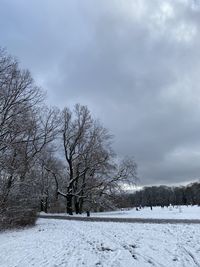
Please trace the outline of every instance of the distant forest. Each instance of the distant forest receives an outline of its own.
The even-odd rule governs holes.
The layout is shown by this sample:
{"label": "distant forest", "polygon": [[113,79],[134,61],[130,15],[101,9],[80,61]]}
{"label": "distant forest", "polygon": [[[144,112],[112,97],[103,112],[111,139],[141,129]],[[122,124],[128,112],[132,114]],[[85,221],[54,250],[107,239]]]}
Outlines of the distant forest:
{"label": "distant forest", "polygon": [[165,186],[164,185],[158,186],[144,187],[143,189],[130,194],[120,196],[118,204],[122,207],[129,207],[150,206],[148,207],[155,206],[160,206],[179,205],[200,205],[200,182],[196,182],[190,184],[186,186],[179,186],[175,187]]}

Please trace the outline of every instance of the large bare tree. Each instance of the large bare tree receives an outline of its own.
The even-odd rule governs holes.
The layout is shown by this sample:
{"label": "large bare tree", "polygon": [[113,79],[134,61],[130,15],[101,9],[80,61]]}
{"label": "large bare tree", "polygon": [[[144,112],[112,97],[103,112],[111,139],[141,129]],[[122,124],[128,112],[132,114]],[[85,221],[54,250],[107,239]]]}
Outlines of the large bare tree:
{"label": "large bare tree", "polygon": [[[111,146],[112,137],[104,127],[97,121],[93,119],[90,112],[87,107],[76,104],[73,111],[66,108],[63,110],[61,120],[61,130],[66,166],[65,184],[61,187],[58,184],[58,194],[66,198],[67,213],[72,214],[74,208],[77,213],[82,213],[83,205],[87,203],[92,203],[104,195],[111,193],[112,190],[117,190],[126,183],[135,182],[136,174],[136,166],[135,162],[126,160],[121,164],[117,164]],[[56,180],[56,175],[54,172],[54,176]]]}

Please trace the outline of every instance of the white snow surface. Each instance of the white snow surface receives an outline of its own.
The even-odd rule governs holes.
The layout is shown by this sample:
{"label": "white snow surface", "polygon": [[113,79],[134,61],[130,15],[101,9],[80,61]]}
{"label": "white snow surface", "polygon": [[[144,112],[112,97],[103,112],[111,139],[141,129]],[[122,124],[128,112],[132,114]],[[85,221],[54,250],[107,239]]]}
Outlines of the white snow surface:
{"label": "white snow surface", "polygon": [[[92,218],[93,217],[103,217],[124,218],[139,218],[166,219],[186,219],[191,220],[196,219],[200,219],[200,207],[198,206],[176,206],[172,207],[165,207],[164,208],[158,207],[153,207],[152,211],[149,207],[145,207],[137,211],[136,208],[132,208],[124,210],[113,211],[105,212],[101,212],[91,213]],[[50,215],[57,215],[70,216],[65,213],[60,213],[56,214],[47,214]],[[86,217],[86,216],[85,212],[81,215],[75,215],[75,214],[72,216],[76,216],[80,217],[81,216]],[[45,215],[45,212],[40,214]]]}
{"label": "white snow surface", "polygon": [[49,219],[39,219],[35,227],[22,230],[12,231],[7,231],[0,234],[0,267],[24,267],[35,266],[39,267],[48,266],[61,266],[78,267],[82,266],[89,267],[93,266],[114,267],[130,267],[134,266],[143,267],[148,266],[171,267],[175,266],[186,267],[200,266],[200,226],[196,224],[137,224],[102,222],[87,222]]}
{"label": "white snow surface", "polygon": [[165,207],[164,208],[158,207],[153,207],[152,211],[149,207],[142,208],[137,211],[136,209],[123,210],[108,212],[104,212],[92,213],[93,218],[94,217],[113,217],[118,218],[116,217],[125,218],[144,218],[165,219],[200,219],[200,207],[198,206],[176,206],[172,207]]}

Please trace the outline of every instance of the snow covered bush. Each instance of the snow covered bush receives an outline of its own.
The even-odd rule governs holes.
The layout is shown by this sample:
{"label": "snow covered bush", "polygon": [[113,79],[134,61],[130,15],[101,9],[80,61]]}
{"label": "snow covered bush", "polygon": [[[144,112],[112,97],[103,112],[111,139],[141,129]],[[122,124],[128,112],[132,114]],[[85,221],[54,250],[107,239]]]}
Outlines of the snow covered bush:
{"label": "snow covered bush", "polygon": [[37,210],[33,208],[25,209],[21,207],[19,207],[21,208],[11,207],[0,213],[0,230],[15,228],[35,225],[35,223],[37,219]]}
{"label": "snow covered bush", "polygon": [[15,185],[10,192],[6,202],[3,206],[0,206],[0,230],[15,228],[34,225],[37,219],[37,213],[39,209],[39,200],[36,193],[33,189],[33,185],[29,180],[29,186],[25,184],[21,183]]}

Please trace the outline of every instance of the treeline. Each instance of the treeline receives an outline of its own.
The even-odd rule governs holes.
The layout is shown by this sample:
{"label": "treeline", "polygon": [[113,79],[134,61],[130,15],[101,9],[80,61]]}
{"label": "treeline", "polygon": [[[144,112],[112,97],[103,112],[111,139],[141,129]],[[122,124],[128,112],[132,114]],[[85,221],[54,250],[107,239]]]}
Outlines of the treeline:
{"label": "treeline", "polygon": [[167,186],[161,185],[163,186],[158,186],[144,187],[143,189],[131,194],[125,194],[120,196],[119,199],[119,205],[122,207],[130,207],[149,206],[147,207],[156,206],[160,206],[179,205],[200,205],[200,184],[199,182],[195,182],[190,184],[186,186],[181,186],[173,187]]}
{"label": "treeline", "polygon": [[10,217],[10,224],[20,220],[11,218],[21,217],[24,224],[28,223],[26,219],[32,216],[26,212],[41,211],[65,211],[69,214],[80,213],[86,210],[94,210],[110,208],[114,205],[113,196],[123,189],[123,185],[135,183],[137,177],[135,161],[129,157],[119,161],[112,148],[112,137],[99,121],[94,119],[87,106],[76,104],[73,110],[66,107],[62,110],[56,107],[49,107],[44,104],[45,94],[34,82],[29,71],[20,69],[18,62],[1,49],[0,54],[0,214],[1,224],[8,224]]}

